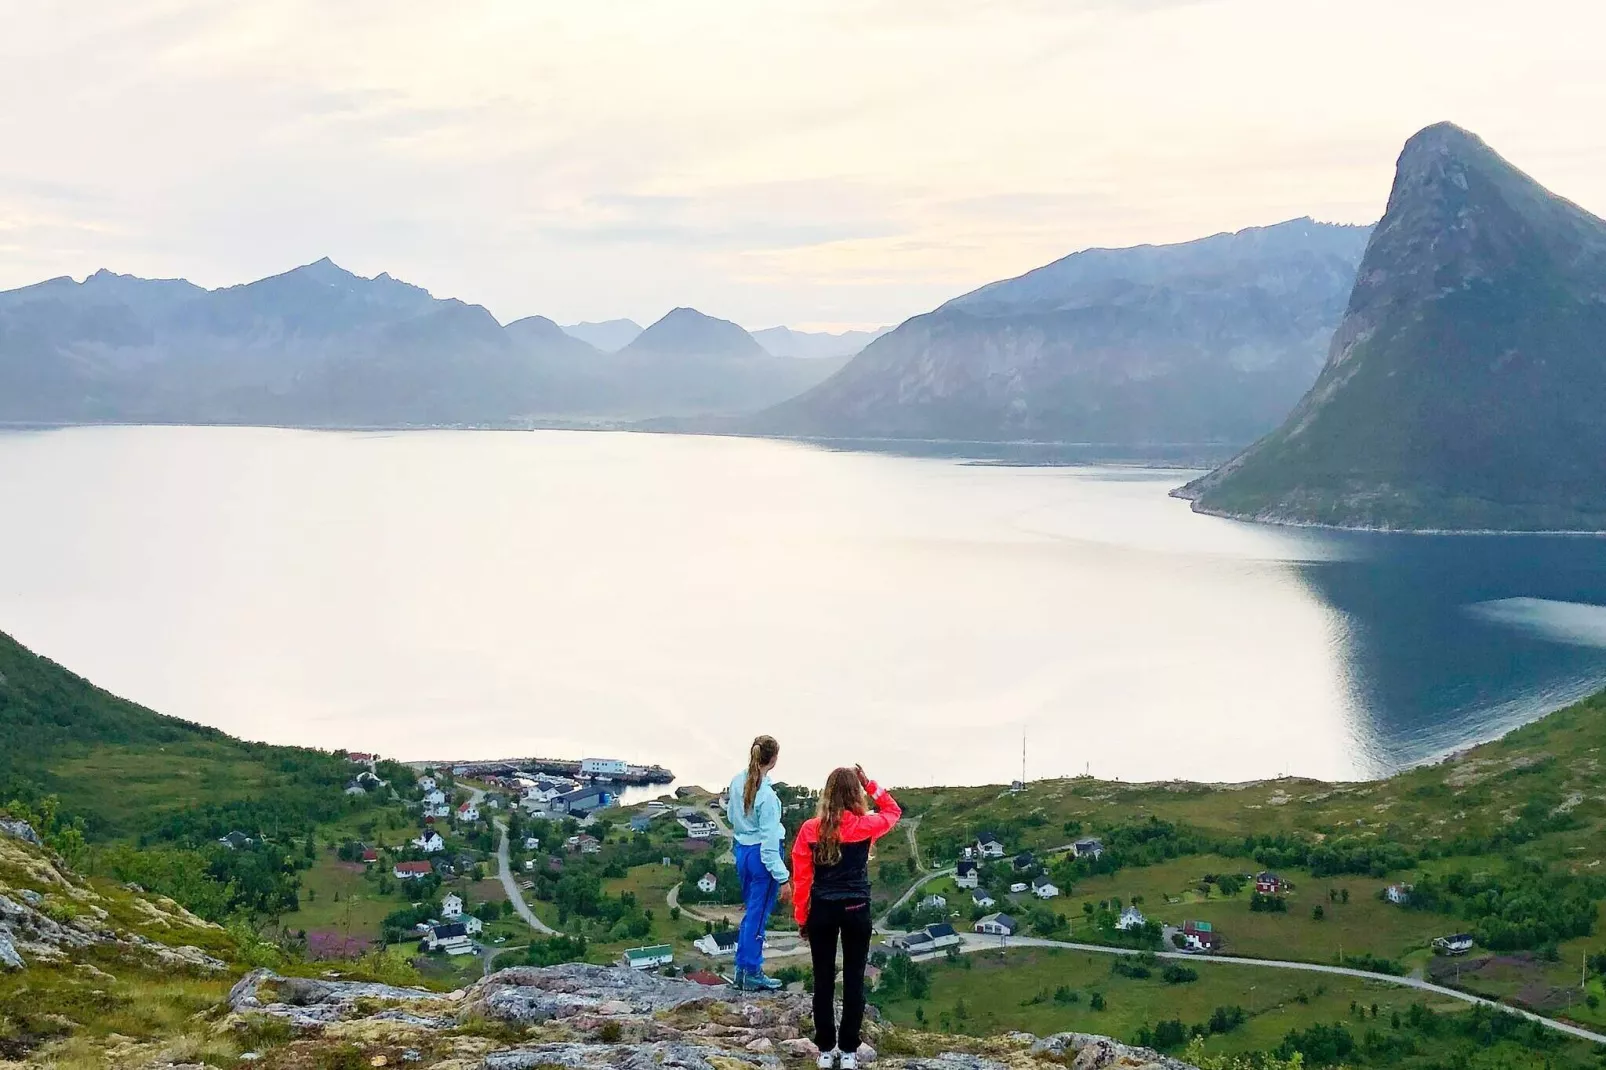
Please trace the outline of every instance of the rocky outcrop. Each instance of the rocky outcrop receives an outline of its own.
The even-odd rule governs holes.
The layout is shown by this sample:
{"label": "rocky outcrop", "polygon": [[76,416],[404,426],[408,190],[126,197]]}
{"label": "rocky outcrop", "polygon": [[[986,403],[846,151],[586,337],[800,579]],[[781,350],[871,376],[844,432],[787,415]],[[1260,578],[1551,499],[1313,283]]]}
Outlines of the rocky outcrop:
{"label": "rocky outcrop", "polygon": [[37,833],[28,822],[7,817],[0,815],[0,835],[19,840],[37,846],[42,846],[42,842]]}
{"label": "rocky outcrop", "polygon": [[[144,966],[215,974],[228,968],[224,962],[195,946],[155,939],[143,930],[178,937],[214,928],[169,900],[128,896],[113,902],[61,866],[36,845],[37,840],[10,828],[0,840],[0,970],[20,970],[33,963],[58,963],[81,960],[85,953],[99,948],[126,954]],[[33,830],[23,822],[11,822],[31,834]]]}
{"label": "rocky outcrop", "polygon": [[[723,986],[704,986],[613,967],[571,964],[547,968],[517,968],[498,971],[463,991],[446,994],[362,982],[285,978],[262,969],[243,977],[227,998],[231,1015],[221,1028],[243,1027],[254,1014],[286,1020],[298,1032],[290,1053],[315,1065],[319,1050],[332,1046],[355,1047],[371,1065],[398,1065],[410,1060],[455,1070],[526,1070],[560,1067],[570,1070],[738,1070],[741,1066],[774,1070],[813,1059],[817,1052],[809,1038],[809,998],[796,993],[754,997]],[[981,1039],[897,1031],[872,1019],[860,1059],[895,1070],[1039,1070],[1052,1064],[1077,1070],[1188,1070],[1185,1063],[1102,1037],[1067,1032],[1043,1039],[1024,1033]]]}

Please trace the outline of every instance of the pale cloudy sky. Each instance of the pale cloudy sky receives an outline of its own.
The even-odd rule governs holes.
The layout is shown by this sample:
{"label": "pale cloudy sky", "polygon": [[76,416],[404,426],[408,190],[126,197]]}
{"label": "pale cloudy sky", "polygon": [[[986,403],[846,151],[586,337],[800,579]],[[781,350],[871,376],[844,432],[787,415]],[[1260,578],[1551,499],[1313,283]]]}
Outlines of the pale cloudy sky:
{"label": "pale cloudy sky", "polygon": [[565,321],[630,316],[644,323],[683,303],[751,326],[893,323],[965,290],[1088,246],[1171,241],[1307,214],[1336,221],[1371,221],[1381,212],[1399,144],[1418,127],[1447,118],[1470,128],[1546,184],[1599,213],[1606,212],[1606,75],[1599,57],[1606,7],[1595,0],[748,0],[431,0],[81,0],[68,4],[0,0],[0,287],[101,268],[229,285],[328,255],[360,274],[390,273],[489,307],[503,320],[538,312]]}

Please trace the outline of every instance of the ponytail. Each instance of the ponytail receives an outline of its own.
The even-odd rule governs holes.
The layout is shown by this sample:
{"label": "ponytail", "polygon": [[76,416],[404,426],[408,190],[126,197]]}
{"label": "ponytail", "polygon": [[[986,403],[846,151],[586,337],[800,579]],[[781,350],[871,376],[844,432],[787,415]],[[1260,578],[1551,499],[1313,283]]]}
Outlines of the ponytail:
{"label": "ponytail", "polygon": [[779,743],[770,735],[760,735],[752,741],[743,795],[743,813],[750,813],[753,809],[757,793],[762,781],[764,767],[774,762],[779,753]]}

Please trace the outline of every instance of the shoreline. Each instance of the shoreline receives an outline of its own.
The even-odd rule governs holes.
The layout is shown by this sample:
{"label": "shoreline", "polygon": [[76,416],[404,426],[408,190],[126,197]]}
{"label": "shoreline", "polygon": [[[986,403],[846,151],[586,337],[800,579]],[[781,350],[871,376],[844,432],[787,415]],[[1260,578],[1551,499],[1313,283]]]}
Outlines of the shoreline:
{"label": "shoreline", "polygon": [[1458,528],[1405,528],[1333,524],[1311,521],[1247,515],[1201,506],[1197,500],[1179,493],[1180,487],[1168,493],[1170,497],[1189,503],[1191,511],[1198,515],[1272,527],[1380,535],[1424,536],[1525,537],[1606,538],[1606,530],[1582,529],[1480,529]]}

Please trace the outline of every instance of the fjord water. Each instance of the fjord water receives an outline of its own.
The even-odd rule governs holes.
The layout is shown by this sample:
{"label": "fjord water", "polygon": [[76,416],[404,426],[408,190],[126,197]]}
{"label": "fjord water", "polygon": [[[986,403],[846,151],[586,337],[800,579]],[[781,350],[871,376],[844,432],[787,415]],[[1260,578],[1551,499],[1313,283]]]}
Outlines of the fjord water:
{"label": "fjord water", "polygon": [[1386,536],[1258,527],[1196,515],[1166,494],[1191,472],[1089,467],[1023,467],[848,452],[778,441],[575,432],[333,433],[259,429],[103,427],[0,434],[0,629],[116,693],[248,738],[375,751],[402,758],[608,755],[669,765],[682,779],[713,784],[731,775],[758,731],[782,738],[784,778],[816,779],[831,765],[856,761],[893,783],[993,783],[1019,776],[1024,731],[1028,774],[1233,780],[1292,773],[1333,779],[1375,775],[1499,733],[1606,682],[1606,543],[1593,539]]}

